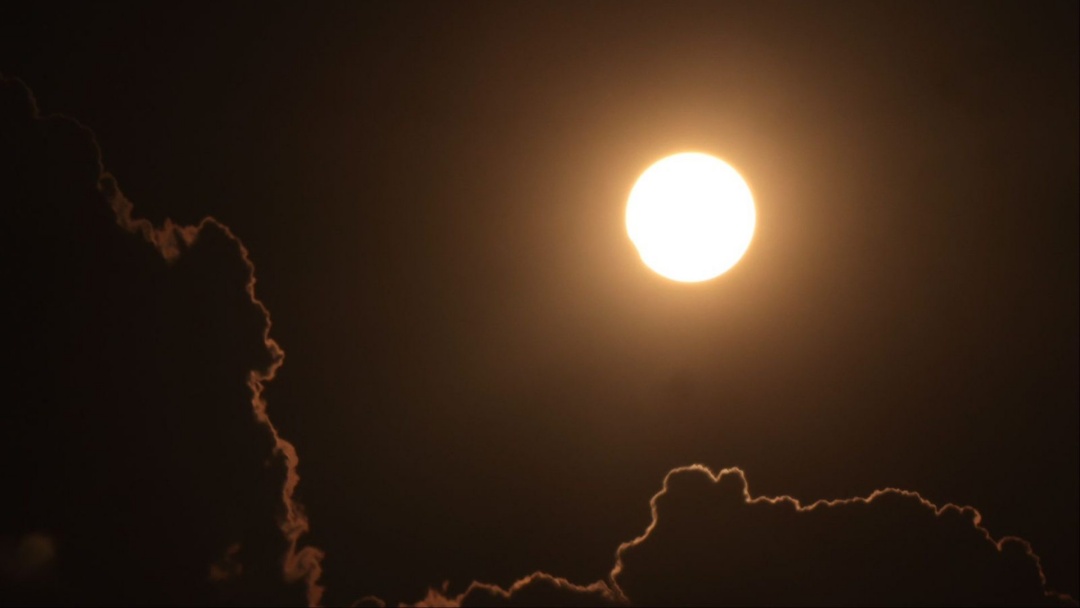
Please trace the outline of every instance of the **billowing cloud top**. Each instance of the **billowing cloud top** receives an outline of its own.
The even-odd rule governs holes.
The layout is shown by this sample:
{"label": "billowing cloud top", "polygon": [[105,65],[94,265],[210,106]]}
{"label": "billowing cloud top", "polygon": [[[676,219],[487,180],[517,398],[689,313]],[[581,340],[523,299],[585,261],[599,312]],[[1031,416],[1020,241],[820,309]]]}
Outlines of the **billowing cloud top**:
{"label": "billowing cloud top", "polygon": [[296,452],[271,425],[261,393],[282,362],[283,352],[269,336],[270,315],[254,295],[254,269],[243,243],[224,225],[209,217],[196,226],[154,225],[134,217],[133,207],[104,169],[92,132],[68,117],[40,116],[30,91],[19,82],[0,78],[0,170],[6,217],[2,224],[3,268],[5,319],[18,330],[4,340],[8,370],[0,429],[3,460],[9,464],[0,537],[2,598],[19,603],[263,603],[285,601],[318,602],[319,551],[298,544],[308,522],[292,497],[298,480]]}
{"label": "billowing cloud top", "polygon": [[652,499],[653,522],[643,536],[619,547],[612,578],[635,604],[726,605],[985,605],[1029,605],[1058,602],[1058,596],[1046,594],[1039,562],[1027,542],[1017,538],[992,539],[975,508],[950,505],[939,508],[914,492],[892,489],[878,491],[866,498],[816,502],[805,507],[792,497],[751,498],[744,473],[734,468],[714,474],[702,466],[675,469],[666,477],[663,490]]}
{"label": "billowing cloud top", "polygon": [[792,497],[751,497],[744,471],[734,468],[715,473],[700,465],[677,468],[666,476],[662,490],[651,499],[652,521],[643,535],[619,546],[610,579],[583,586],[537,572],[505,588],[475,582],[456,597],[433,589],[417,606],[635,605],[640,606],[805,605],[1076,605],[1072,598],[1047,590],[1039,559],[1025,540],[1008,536],[996,541],[981,524],[981,516],[975,508],[950,505],[939,507],[913,492],[885,488],[865,498],[816,502],[805,507]]}

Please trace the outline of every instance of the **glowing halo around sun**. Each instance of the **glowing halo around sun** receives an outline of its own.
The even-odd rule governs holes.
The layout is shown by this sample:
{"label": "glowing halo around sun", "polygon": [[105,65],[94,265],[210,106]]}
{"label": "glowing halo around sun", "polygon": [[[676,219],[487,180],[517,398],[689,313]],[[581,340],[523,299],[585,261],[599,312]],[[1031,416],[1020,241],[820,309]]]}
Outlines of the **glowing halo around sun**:
{"label": "glowing halo around sun", "polygon": [[727,271],[741,259],[752,239],[756,222],[756,213],[752,195],[745,181],[733,168],[719,159],[703,153],[683,153],[667,157],[650,166],[637,181],[630,194],[626,212],[627,231],[645,264],[660,275],[679,282],[700,282],[714,278]]}

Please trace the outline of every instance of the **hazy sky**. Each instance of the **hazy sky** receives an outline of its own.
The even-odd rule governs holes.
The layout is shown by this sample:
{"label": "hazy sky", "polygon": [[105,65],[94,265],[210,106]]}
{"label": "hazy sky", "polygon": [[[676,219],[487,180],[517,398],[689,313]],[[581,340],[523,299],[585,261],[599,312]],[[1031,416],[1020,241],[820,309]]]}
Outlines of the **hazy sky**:
{"label": "hazy sky", "polygon": [[[0,430],[9,481],[0,521],[0,603],[303,603],[307,586],[335,606],[373,595],[392,605],[424,599],[505,600],[473,580],[503,587],[541,571],[513,592],[517,602],[745,603],[1032,603],[1043,597],[1037,562],[1011,534],[1030,542],[1051,590],[1078,596],[1080,497],[1080,245],[1077,3],[618,3],[442,3],[38,5],[0,12],[4,275],[8,390]],[[758,230],[742,262],[713,282],[679,285],[647,270],[626,235],[623,213],[632,183],[654,160],[689,149],[717,155],[739,170],[756,196]],[[261,390],[275,435],[253,414],[252,389]],[[883,488],[899,488],[870,500],[808,506],[820,499],[865,498]],[[744,502],[743,481],[751,495],[795,500]]]}

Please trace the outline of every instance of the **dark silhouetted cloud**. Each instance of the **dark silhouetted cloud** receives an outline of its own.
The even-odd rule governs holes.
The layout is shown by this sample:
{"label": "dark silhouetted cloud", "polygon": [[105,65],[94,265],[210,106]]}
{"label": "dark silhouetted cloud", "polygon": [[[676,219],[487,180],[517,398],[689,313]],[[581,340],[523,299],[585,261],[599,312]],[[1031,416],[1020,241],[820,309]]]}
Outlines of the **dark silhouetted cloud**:
{"label": "dark silhouetted cloud", "polygon": [[564,579],[541,572],[536,572],[515,582],[509,588],[504,589],[496,585],[474,582],[461,594],[450,597],[445,590],[429,589],[427,597],[413,605],[418,607],[457,606],[461,607],[480,606],[570,606],[593,607],[626,605],[625,601],[605,582],[599,581],[586,585],[578,585]]}
{"label": "dark silhouetted cloud", "polygon": [[724,605],[1030,605],[1059,603],[1063,598],[1047,592],[1039,560],[1026,541],[1011,536],[995,541],[981,524],[981,516],[975,508],[950,505],[938,507],[914,492],[894,489],[879,490],[866,498],[816,502],[805,507],[791,497],[751,497],[743,471],[729,468],[716,474],[698,465],[669,472],[660,491],[651,501],[653,521],[643,536],[620,546],[612,578],[635,604]]}
{"label": "dark silhouetted cloud", "polygon": [[320,550],[300,544],[309,523],[294,497],[298,482],[296,449],[271,424],[262,392],[282,364],[283,352],[270,337],[270,316],[254,293],[254,268],[244,245],[227,226],[210,217],[193,227],[167,222],[160,228],[133,215],[133,207],[104,168],[92,132],[67,116],[40,116],[32,93],[18,81],[0,78],[0,173],[7,216],[2,228],[3,270],[5,318],[17,329],[5,342],[8,377],[0,434],[4,462],[14,463],[7,479],[0,540],[14,548],[12,567],[4,567],[3,598],[20,603],[274,603],[293,600],[300,580],[309,604],[319,603]]}
{"label": "dark silhouetted cloud", "polygon": [[744,472],[734,467],[714,473],[701,465],[673,469],[664,480],[663,488],[651,499],[652,521],[643,535],[619,546],[610,579],[582,586],[542,573],[532,574],[506,589],[475,582],[457,597],[434,589],[416,606],[489,606],[614,605],[624,603],[640,606],[801,605],[1076,605],[1072,598],[1047,590],[1039,559],[1025,540],[1009,536],[996,541],[982,525],[977,509],[949,504],[939,507],[914,492],[888,488],[873,493],[869,497],[815,502],[805,507],[792,497],[751,497]]}

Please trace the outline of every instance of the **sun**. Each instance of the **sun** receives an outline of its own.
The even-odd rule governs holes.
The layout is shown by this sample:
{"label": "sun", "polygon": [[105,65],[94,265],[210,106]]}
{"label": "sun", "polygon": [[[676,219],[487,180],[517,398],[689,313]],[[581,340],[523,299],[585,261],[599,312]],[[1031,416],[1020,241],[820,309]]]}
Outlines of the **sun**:
{"label": "sun", "polygon": [[756,213],[752,195],[746,183],[736,170],[716,157],[701,153],[682,153],[664,158],[648,168],[637,181],[630,194],[626,214],[627,231],[645,264],[660,275],[679,282],[700,282],[714,278],[727,271],[741,259],[752,239],[756,222]]}

